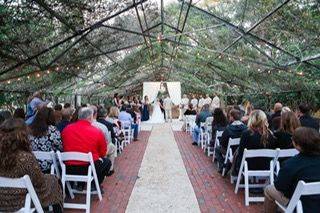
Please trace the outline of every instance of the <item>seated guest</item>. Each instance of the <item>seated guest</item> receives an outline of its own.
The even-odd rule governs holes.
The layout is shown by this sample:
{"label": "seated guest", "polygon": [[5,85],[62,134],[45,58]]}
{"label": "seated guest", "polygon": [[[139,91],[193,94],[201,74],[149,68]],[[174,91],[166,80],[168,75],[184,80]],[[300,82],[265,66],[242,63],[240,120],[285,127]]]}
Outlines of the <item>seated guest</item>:
{"label": "seated guest", "polygon": [[198,116],[197,114],[196,121],[196,125],[193,130],[192,135],[193,141],[192,145],[198,145],[199,135],[200,133],[201,123],[203,123],[205,122],[207,118],[212,116],[212,114],[209,110],[209,104],[205,104],[202,108],[202,109]]}
{"label": "seated guest", "polygon": [[[284,162],[277,177],[274,182],[274,185],[270,185],[265,188],[265,213],[271,213],[276,212],[277,208],[275,201],[279,202],[281,205],[286,206],[292,197],[297,185],[300,180],[307,182],[320,182],[320,137],[319,132],[311,128],[300,127],[295,130],[292,137],[293,145],[300,153]],[[303,212],[308,213],[315,212],[319,212],[320,208],[320,195],[314,196],[302,196],[300,199],[302,203]]]}
{"label": "seated guest", "polygon": [[185,117],[187,115],[196,115],[197,113],[196,108],[194,108],[192,103],[191,102],[188,106],[188,108],[184,113]]}
{"label": "seated guest", "polygon": [[222,109],[220,108],[215,108],[213,115],[212,128],[212,138],[210,146],[213,147],[214,147],[215,140],[216,136],[216,132],[219,131],[224,131],[227,125],[228,124],[227,119]]}
{"label": "seated guest", "polygon": [[299,110],[298,114],[301,125],[301,126],[306,127],[314,128],[315,130],[319,131],[319,120],[318,120],[310,115],[311,109],[310,105],[308,104],[300,104],[299,106]]}
{"label": "seated guest", "polygon": [[[274,142],[274,137],[271,132],[268,128],[268,123],[266,114],[260,110],[254,110],[251,114],[248,123],[248,130],[244,131],[242,134],[237,154],[235,160],[235,165],[233,174],[237,176],[241,163],[243,155],[244,149],[269,149]],[[247,160],[248,164],[248,168],[252,170],[256,170],[269,168],[270,164],[270,160],[263,158],[252,158]]]}
{"label": "seated guest", "polygon": [[228,165],[224,165],[224,160],[225,160],[223,156],[226,154],[229,141],[230,138],[240,138],[242,134],[247,128],[247,126],[240,121],[241,119],[241,114],[240,110],[232,109],[229,114],[229,123],[230,123],[226,128],[223,133],[220,140],[220,146],[216,147],[216,157],[219,164],[219,172],[222,172],[224,166],[226,166],[228,171],[229,170],[231,165],[228,162]]}
{"label": "seated guest", "polygon": [[[29,126],[30,132],[29,138],[31,145],[33,151],[43,151],[48,152],[53,151],[62,150],[62,143],[60,133],[54,125],[55,125],[54,117],[54,113],[53,109],[47,107],[43,107],[38,111],[34,120]],[[46,160],[42,161],[39,161],[40,166],[41,170],[45,173],[50,173],[51,162]]]}
{"label": "seated guest", "polygon": [[120,128],[118,116],[119,116],[119,109],[116,107],[114,106],[110,108],[108,116],[106,120],[111,123],[113,123],[116,127]]}
{"label": "seated guest", "polygon": [[20,108],[18,108],[14,111],[13,118],[16,118],[25,119],[25,113],[24,109]]}
{"label": "seated guest", "polygon": [[[99,183],[100,184],[103,182],[104,178],[109,172],[111,165],[111,161],[107,158],[105,156],[107,152],[107,144],[104,136],[101,130],[97,129],[96,127],[92,126],[93,118],[93,111],[90,107],[79,108],[78,120],[77,122],[70,124],[63,130],[62,134],[63,144],[63,148],[64,152],[76,152],[87,153],[91,152],[92,154]],[[88,164],[83,162],[71,161],[66,163],[67,165],[67,173],[72,174],[87,175]]]}
{"label": "seated guest", "polygon": [[111,139],[111,134],[108,129],[104,124],[97,121],[97,107],[93,105],[89,107],[93,110],[93,118],[92,125],[101,130],[104,135],[107,145],[108,149],[106,155],[111,162],[110,173],[109,171],[108,175],[112,175],[114,172],[114,163],[116,155],[116,151],[117,151],[115,146],[112,142],[112,138],[110,142],[109,139],[110,137]]}
{"label": "seated guest", "polygon": [[[59,183],[58,178],[53,175],[43,174],[36,159],[31,150],[26,126],[24,120],[20,119],[9,119],[2,124],[0,128],[0,177],[16,178],[20,178],[27,174],[30,178],[41,205],[44,208],[51,206],[53,207],[53,212],[63,212],[63,197],[61,185]],[[25,198],[26,194],[25,189],[7,188],[0,188],[0,212],[16,212],[25,205]]]}
{"label": "seated guest", "polygon": [[107,114],[108,114],[106,109],[103,107],[98,107],[97,116],[97,121],[100,123],[104,124],[107,128],[108,130],[111,134],[112,143],[115,144],[116,136],[113,126],[113,123],[110,122],[106,120],[107,118]]}
{"label": "seated guest", "polygon": [[56,126],[59,131],[62,132],[65,127],[71,123],[72,116],[73,116],[74,111],[71,107],[69,108],[63,108],[61,112],[62,119],[61,120]]}
{"label": "seated guest", "polygon": [[55,119],[56,123],[59,123],[62,119],[62,111],[61,113],[62,109],[62,105],[60,104],[58,104],[54,106],[54,111]]}
{"label": "seated guest", "polygon": [[282,108],[283,107],[281,103],[275,103],[273,111],[273,115],[272,113],[268,121],[269,125],[269,128],[273,131],[275,131],[279,129],[280,127],[280,119]]}
{"label": "seated guest", "polygon": [[121,110],[118,117],[121,124],[122,126],[125,123],[131,123],[131,128],[134,129],[134,141],[137,141],[138,133],[138,126],[135,122],[134,117],[131,116],[135,116],[134,112],[132,112],[130,107],[127,105],[123,105],[121,108]]}
{"label": "seated guest", "polygon": [[287,112],[291,112],[291,110],[288,106],[284,106],[281,111],[281,114]]}
{"label": "seated guest", "polygon": [[253,110],[253,105],[249,103],[248,103],[245,109],[245,111],[244,115],[241,119],[241,121],[245,124],[247,124],[251,113]]}
{"label": "seated guest", "polygon": [[284,112],[286,113],[281,113],[281,123],[279,131],[277,131],[274,133],[275,139],[274,144],[272,144],[272,148],[276,149],[277,148],[284,149],[288,149],[293,148],[292,140],[291,139],[292,135],[296,128],[298,128],[300,126],[300,122],[299,120],[293,112]]}
{"label": "seated guest", "polygon": [[0,115],[3,119],[3,121],[8,119],[12,118],[12,115],[10,111],[6,110],[2,111],[0,111]]}
{"label": "seated guest", "polygon": [[66,108],[71,108],[71,104],[69,103],[65,103],[63,107],[63,108],[68,109]]}

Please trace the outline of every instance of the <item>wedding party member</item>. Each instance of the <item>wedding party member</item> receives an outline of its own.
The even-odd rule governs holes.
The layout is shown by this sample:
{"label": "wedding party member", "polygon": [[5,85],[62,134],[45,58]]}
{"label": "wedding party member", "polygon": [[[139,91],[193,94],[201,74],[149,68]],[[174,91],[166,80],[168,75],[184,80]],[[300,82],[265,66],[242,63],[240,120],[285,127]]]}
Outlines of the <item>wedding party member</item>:
{"label": "wedding party member", "polygon": [[136,122],[136,117],[135,113],[131,110],[130,106],[126,105],[123,105],[121,108],[118,118],[122,126],[125,123],[130,123],[131,125],[131,127],[134,131],[134,141],[137,141],[138,139],[138,128],[139,128],[137,123]]}
{"label": "wedding party member", "polygon": [[211,102],[210,108],[213,112],[216,108],[220,108],[220,100],[218,96],[216,95],[218,94],[214,94],[214,97]]}
{"label": "wedding party member", "polygon": [[[33,186],[43,208],[53,206],[53,213],[63,212],[63,196],[61,187],[56,176],[48,174],[43,174],[36,159],[31,150],[30,143],[28,137],[27,128],[23,119],[8,119],[0,126],[0,177],[16,178],[20,178],[27,174],[30,178]],[[25,189],[0,188],[0,212],[15,212],[25,206]]]}
{"label": "wedding party member", "polygon": [[207,104],[205,104],[202,109],[202,110],[196,118],[196,125],[193,130],[192,135],[193,141],[192,145],[198,145],[199,139],[200,130],[201,126],[202,125],[200,124],[205,122],[207,118],[212,116],[212,114],[209,110],[209,105]]}
{"label": "wedding party member", "polygon": [[[251,114],[249,119],[248,126],[248,130],[244,131],[242,134],[239,146],[237,155],[236,155],[234,163],[235,165],[233,173],[236,177],[238,174],[243,156],[244,149],[270,149],[272,144],[273,144],[275,139],[272,133],[268,128],[268,122],[266,114],[261,110],[254,110]],[[248,170],[264,170],[270,167],[270,159],[260,158],[251,158],[247,160],[248,164]]]}
{"label": "wedding party member", "polygon": [[[275,201],[279,202],[282,205],[286,207],[295,190],[297,185],[300,180],[307,182],[320,182],[320,137],[319,132],[311,128],[299,127],[294,132],[292,137],[293,145],[300,153],[284,162],[277,177],[275,178],[274,185],[270,185],[265,188],[265,201],[264,205],[266,213],[272,213],[277,211],[277,206]],[[316,212],[320,209],[320,195],[314,195],[312,196],[302,196],[300,199],[302,203],[303,211],[307,213]]]}
{"label": "wedding party member", "polygon": [[121,104],[120,99],[117,92],[116,94],[115,92],[113,99],[113,105],[119,108],[121,107]]}
{"label": "wedding party member", "polygon": [[[56,150],[62,151],[62,145],[61,136],[59,130],[55,126],[55,121],[54,112],[52,108],[43,107],[38,111],[34,120],[29,126],[30,132],[29,138],[31,145],[33,151],[45,151],[43,152],[58,151]],[[45,173],[50,173],[51,166],[52,162],[47,160],[39,161],[41,170]]]}
{"label": "wedding party member", "polygon": [[229,170],[231,165],[228,161],[228,165],[224,165],[224,161],[224,157],[227,151],[227,148],[229,141],[230,138],[240,138],[242,134],[247,128],[247,126],[240,121],[241,117],[241,113],[240,111],[232,108],[228,114],[229,122],[229,124],[224,131],[220,139],[220,146],[217,146],[215,150],[216,152],[216,158],[219,164],[219,172],[222,172],[224,166],[225,166],[227,170]]}
{"label": "wedding party member", "polygon": [[182,100],[181,98],[180,113],[180,118],[181,120],[183,116],[185,111],[187,110],[189,104],[189,100],[187,96],[187,95],[184,94]]}
{"label": "wedding party member", "polygon": [[163,112],[164,119],[166,119],[166,112],[164,106],[164,101],[161,97],[159,101],[160,103],[160,107],[162,114]]}
{"label": "wedding party member", "polygon": [[193,109],[195,109],[196,111],[198,104],[198,99],[194,96],[196,95],[192,95],[192,100],[190,102],[192,105]]}
{"label": "wedding party member", "polygon": [[[88,107],[84,107],[79,110],[78,121],[69,125],[64,129],[62,133],[63,145],[63,150],[66,152],[76,152],[87,153],[91,152],[93,157],[94,162],[99,184],[103,182],[105,176],[107,176],[111,167],[111,161],[107,158],[105,156],[107,152],[107,144],[104,136],[101,130],[98,129],[92,125],[93,119],[93,110]],[[66,161],[67,167],[67,174],[83,175],[87,175],[88,169],[88,164],[83,162],[75,161]]]}
{"label": "wedding party member", "polygon": [[148,121],[150,119],[149,112],[149,99],[147,95],[146,97],[145,95],[144,100],[142,103],[142,114],[141,121]]}
{"label": "wedding party member", "polygon": [[205,100],[201,94],[199,97],[198,107],[198,111],[201,111],[202,108],[205,103]]}
{"label": "wedding party member", "polygon": [[300,104],[298,108],[299,110],[298,115],[300,120],[301,126],[313,128],[318,131],[319,131],[319,120],[318,120],[310,115],[311,109],[311,108],[309,104]]}
{"label": "wedding party member", "polygon": [[164,99],[163,104],[165,111],[165,119],[166,121],[170,120],[171,123],[172,121],[172,108],[173,104],[171,98],[168,96]]}
{"label": "wedding party member", "polygon": [[37,110],[46,105],[48,102],[42,100],[43,93],[39,91],[36,91],[28,100],[27,108],[26,119],[26,124],[29,125],[32,123],[35,117]]}
{"label": "wedding party member", "polygon": [[204,104],[208,104],[210,107],[212,100],[208,94],[206,94],[206,98],[204,100]]}

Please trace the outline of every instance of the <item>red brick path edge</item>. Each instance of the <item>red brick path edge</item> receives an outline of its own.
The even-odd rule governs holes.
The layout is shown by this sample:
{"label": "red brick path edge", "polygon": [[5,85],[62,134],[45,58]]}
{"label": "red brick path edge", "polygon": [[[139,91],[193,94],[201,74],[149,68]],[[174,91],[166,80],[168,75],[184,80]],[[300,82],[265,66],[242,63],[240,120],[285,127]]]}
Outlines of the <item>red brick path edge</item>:
{"label": "red brick path edge", "polygon": [[213,165],[211,157],[206,156],[201,148],[191,144],[192,140],[189,134],[181,131],[174,132],[174,135],[190,180],[200,207],[201,212],[211,212],[209,213],[218,212],[262,212],[263,208],[263,205],[254,203],[247,207],[244,204],[244,193],[241,188],[237,195],[233,192],[235,186],[230,183],[230,178],[223,178],[218,172],[215,165]]}
{"label": "red brick path edge", "polygon": [[[129,145],[125,147],[124,152],[117,157],[115,161],[115,172],[112,177],[108,177],[104,180],[103,187],[104,192],[102,201],[100,202],[96,195],[93,195],[91,201],[91,212],[95,212],[118,213],[124,213],[128,204],[134,185],[138,177],[138,174],[143,158],[147,145],[148,140],[151,132],[149,131],[141,131],[139,134],[139,141],[134,142]],[[84,212],[84,210],[77,210],[65,209],[64,213],[65,212]],[[76,195],[77,197],[81,196],[80,200],[85,201],[85,197],[81,195]],[[78,203],[79,199],[76,198]]]}

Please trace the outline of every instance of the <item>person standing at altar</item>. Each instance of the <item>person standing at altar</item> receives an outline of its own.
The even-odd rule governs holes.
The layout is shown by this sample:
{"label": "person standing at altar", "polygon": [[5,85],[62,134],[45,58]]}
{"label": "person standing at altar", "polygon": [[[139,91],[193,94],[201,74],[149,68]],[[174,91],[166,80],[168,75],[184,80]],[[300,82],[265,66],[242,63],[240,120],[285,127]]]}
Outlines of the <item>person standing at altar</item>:
{"label": "person standing at altar", "polygon": [[201,94],[199,97],[198,107],[198,111],[200,112],[204,104],[205,100]]}
{"label": "person standing at altar", "polygon": [[148,121],[150,117],[149,116],[149,100],[148,96],[145,96],[143,101],[142,102],[142,112],[141,121]]}
{"label": "person standing at altar", "polygon": [[164,120],[166,118],[166,114],[164,106],[164,102],[162,98],[161,97],[159,101],[160,103],[160,107],[162,114],[163,112]]}
{"label": "person standing at altar", "polygon": [[204,100],[204,104],[208,104],[210,107],[212,100],[208,94],[206,94],[206,98]]}
{"label": "person standing at altar", "polygon": [[213,112],[216,108],[220,108],[220,100],[216,93],[214,93],[214,98],[213,98],[210,106],[210,110]]}
{"label": "person standing at altar", "polygon": [[182,99],[181,99],[180,114],[180,118],[181,120],[185,112],[188,108],[189,103],[189,99],[188,99],[187,95],[184,94]]}
{"label": "person standing at altar", "polygon": [[119,108],[120,108],[121,104],[120,103],[120,99],[117,92],[116,94],[115,92],[113,100],[113,105]]}
{"label": "person standing at altar", "polygon": [[198,105],[198,100],[195,96],[194,94],[192,97],[191,104],[192,104],[192,108],[196,110]]}
{"label": "person standing at altar", "polygon": [[168,96],[164,99],[163,104],[165,111],[165,119],[167,122],[170,118],[170,122],[172,122],[172,109],[173,103],[170,97]]}

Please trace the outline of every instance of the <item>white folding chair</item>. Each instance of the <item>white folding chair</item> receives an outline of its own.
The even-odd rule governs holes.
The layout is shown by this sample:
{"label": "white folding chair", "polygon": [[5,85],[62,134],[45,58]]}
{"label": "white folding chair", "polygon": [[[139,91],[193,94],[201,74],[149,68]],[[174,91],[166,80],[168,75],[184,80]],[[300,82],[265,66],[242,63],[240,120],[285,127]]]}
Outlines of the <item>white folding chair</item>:
{"label": "white folding chair", "polygon": [[223,132],[224,131],[216,131],[216,135],[215,140],[213,151],[213,164],[215,160],[215,150],[217,146],[220,146],[220,143],[219,138],[222,136]]}
{"label": "white folding chair", "polygon": [[280,164],[279,159],[282,158],[287,158],[292,157],[298,154],[300,152],[297,149],[293,148],[291,149],[277,149],[277,157],[275,163],[276,161],[275,167],[276,165],[276,174],[277,176],[280,170]]}
{"label": "white folding chair", "polygon": [[[70,203],[64,203],[64,208],[82,209],[86,209],[86,213],[89,213],[90,211],[91,193],[95,194],[99,194],[98,195],[100,201],[102,200],[102,196],[99,184],[95,167],[93,159],[92,154],[91,152],[87,153],[73,152],[66,152],[60,153],[62,152],[57,151],[58,158],[62,169],[62,173],[61,180],[63,188],[63,193],[65,198],[65,186],[66,182],[72,181],[79,182],[84,182],[88,185],[86,191],[80,191],[73,189],[71,189],[71,193],[85,193],[86,195],[86,204]],[[85,162],[89,163],[87,175],[78,175],[66,174],[66,168],[65,161],[78,161]],[[91,185],[92,181],[94,181],[96,188],[97,192],[91,192]]]}
{"label": "white folding chair", "polygon": [[[0,177],[0,187],[9,188],[15,188],[26,189],[27,191],[25,199],[25,203],[24,207],[19,210],[18,212],[23,212],[28,213],[37,211],[38,213],[42,213],[44,212],[42,208],[41,204],[35,191],[29,176],[27,175],[22,176],[24,177],[18,178],[14,178]],[[35,208],[31,208],[31,202],[33,203],[34,207]]]}
{"label": "white folding chair", "polygon": [[[268,183],[260,184],[250,184],[249,182],[249,178],[252,177],[262,177],[269,178],[270,184],[273,184],[274,180],[274,162],[276,158],[277,154],[277,150],[266,149],[262,149],[250,150],[245,149],[244,151],[242,160],[237,179],[235,190],[236,195],[240,186],[241,187],[243,188],[243,185],[240,185],[241,177],[244,176],[245,199],[245,205],[249,207],[249,202],[264,202],[264,197],[250,197],[249,190],[249,188],[261,188],[265,187]],[[250,158],[258,158],[256,157],[261,157],[270,158],[270,165],[269,169],[265,170],[249,170],[248,167],[247,159]]]}
{"label": "white folding chair", "polygon": [[186,132],[189,132],[191,134],[193,129],[195,125],[196,115],[187,115],[186,117],[185,115],[186,128]]}
{"label": "white folding chair", "polygon": [[132,138],[131,140],[132,133],[131,122],[121,122],[121,129],[123,133],[124,137],[124,146],[128,145],[129,143],[130,145]]}
{"label": "white folding chair", "polygon": [[61,177],[60,174],[57,162],[56,155],[54,152],[54,151],[49,152],[41,151],[33,151],[34,156],[35,154],[36,159],[41,161],[46,160],[52,162],[50,170],[50,174],[56,174],[59,178]]}
{"label": "white folding chair", "polygon": [[205,128],[205,122],[201,122],[200,125],[200,131],[198,139],[198,145],[200,145],[202,149],[204,149],[205,151],[206,145],[206,138],[205,138],[206,136],[204,126]]}
{"label": "white folding chair", "polygon": [[[233,153],[232,148],[236,146],[239,146],[240,142],[240,138],[229,138],[227,149],[227,152],[226,153],[223,167],[222,176],[225,176],[225,172],[226,172],[225,166],[227,165],[228,159],[232,164],[233,158]],[[231,176],[231,183],[233,182]]]}
{"label": "white folding chair", "polygon": [[[320,195],[320,182],[314,182],[306,183],[303,181],[299,181],[297,185],[293,195],[290,200],[288,205],[286,206],[287,207],[283,206],[276,201],[276,204],[286,213],[290,213],[294,212],[295,208],[297,213],[303,213],[303,211],[302,204],[300,200],[301,196]],[[316,212],[320,209],[316,210],[314,211]]]}

